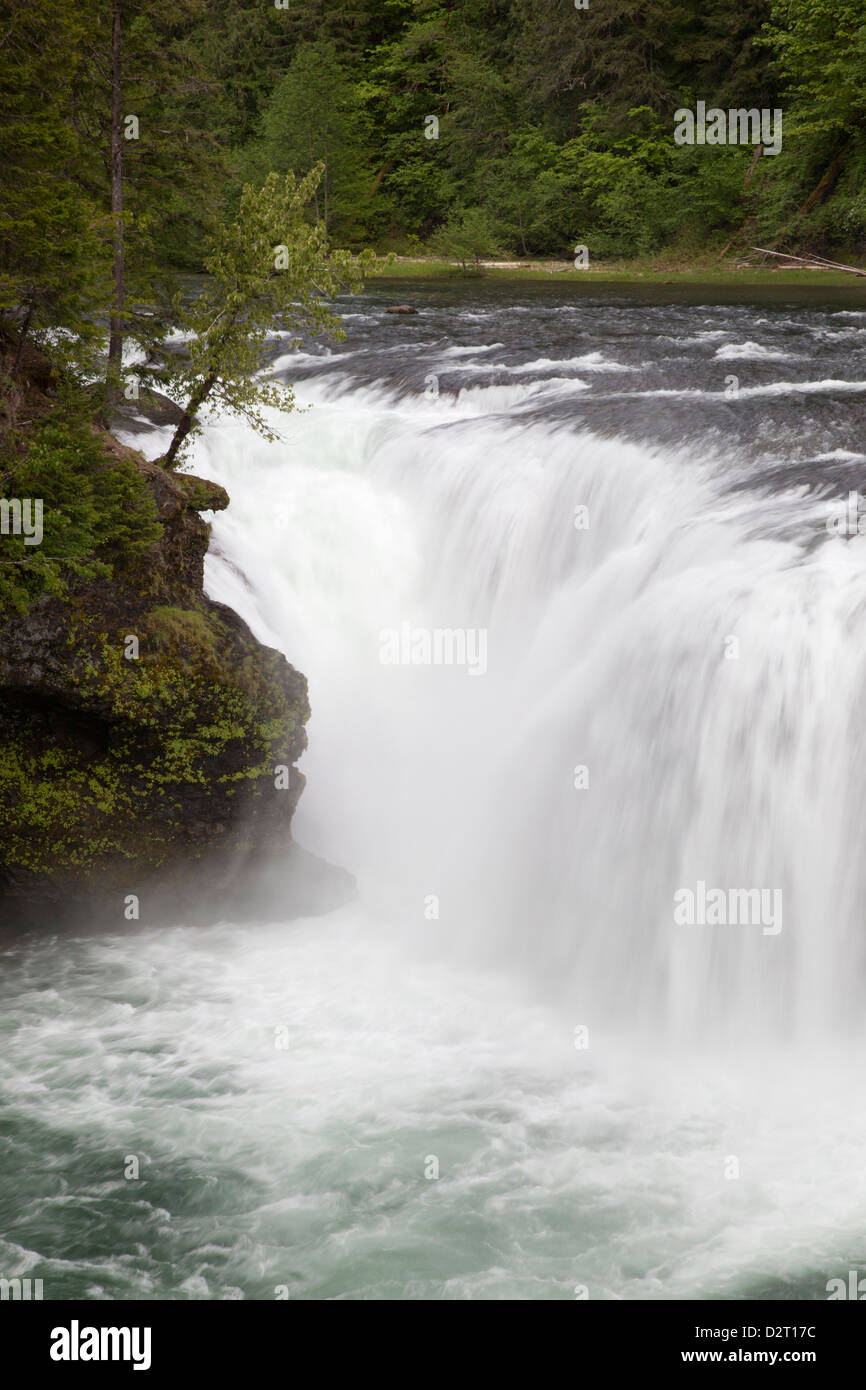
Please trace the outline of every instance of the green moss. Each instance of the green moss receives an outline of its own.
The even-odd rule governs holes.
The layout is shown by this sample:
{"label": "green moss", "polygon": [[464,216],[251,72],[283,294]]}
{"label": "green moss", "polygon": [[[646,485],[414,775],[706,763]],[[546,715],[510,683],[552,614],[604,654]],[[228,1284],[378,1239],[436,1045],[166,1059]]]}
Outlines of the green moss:
{"label": "green moss", "polygon": [[[289,673],[282,657],[259,646],[242,626],[223,619],[198,591],[195,566],[185,562],[204,539],[204,525],[174,513],[163,526],[157,518],[155,490],[130,458],[106,452],[96,435],[54,427],[35,438],[27,455],[6,470],[7,494],[44,498],[44,540],[24,565],[0,567],[0,609],[26,610],[39,594],[52,593],[57,601],[28,614],[40,658],[33,663],[27,646],[9,649],[0,736],[0,867],[48,877],[53,883],[121,883],[173,860],[193,859],[207,852],[230,824],[233,847],[255,842],[257,830],[240,832],[234,820],[241,802],[255,805],[274,793],[274,766],[294,761],[303,743],[298,731],[309,716],[304,685]],[[191,480],[186,505],[226,505],[225,492],[202,480]],[[24,538],[0,536],[0,561],[19,554]],[[31,679],[21,681],[20,663]]]}
{"label": "green moss", "polygon": [[309,712],[291,701],[263,666],[247,659],[230,668],[225,665],[227,633],[206,610],[162,608],[148,612],[137,661],[124,656],[126,632],[104,633],[93,616],[77,615],[67,634],[68,660],[79,707],[102,710],[107,746],[96,755],[57,743],[53,729],[35,730],[30,715],[7,719],[0,737],[0,813],[4,825],[4,862],[39,873],[91,871],[106,859],[137,860],[155,869],[163,862],[183,828],[176,823],[176,810],[193,787],[218,789],[218,796],[232,795],[239,784],[272,786],[275,764],[293,761],[291,738]]}
{"label": "green moss", "polygon": [[215,660],[225,635],[220,625],[208,614],[196,609],[184,609],[168,606],[152,608],[148,616],[148,628],[158,647],[179,653],[183,660],[183,652],[190,650],[206,654]]}

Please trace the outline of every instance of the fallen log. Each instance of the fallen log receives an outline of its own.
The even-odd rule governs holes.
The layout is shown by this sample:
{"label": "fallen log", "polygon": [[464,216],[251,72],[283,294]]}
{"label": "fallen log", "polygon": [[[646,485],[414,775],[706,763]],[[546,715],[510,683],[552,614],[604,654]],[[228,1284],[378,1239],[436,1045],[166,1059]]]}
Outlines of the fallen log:
{"label": "fallen log", "polygon": [[866,270],[853,267],[840,263],[830,261],[816,255],[805,257],[797,256],[790,253],[780,253],[762,248],[752,247],[750,249],[757,253],[771,256],[788,261],[794,261],[806,265],[812,266],[816,269],[835,269],[862,277],[866,277]]}

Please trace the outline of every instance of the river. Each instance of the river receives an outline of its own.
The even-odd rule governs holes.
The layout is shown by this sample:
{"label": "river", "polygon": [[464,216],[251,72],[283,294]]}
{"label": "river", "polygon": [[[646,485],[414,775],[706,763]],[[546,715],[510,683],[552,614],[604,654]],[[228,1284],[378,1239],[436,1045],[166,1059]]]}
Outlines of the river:
{"label": "river", "polygon": [[[862,1265],[866,1222],[864,1062],[866,634],[866,538],[826,525],[861,481],[866,460],[866,301],[840,291],[710,291],[411,281],[379,284],[343,304],[347,341],[293,352],[274,334],[270,371],[296,383],[300,406],[269,445],[236,420],[211,420],[195,447],[191,467],[227,487],[233,505],[215,518],[205,584],[309,677],[312,714],[295,838],[356,876],[356,896],[328,916],[289,921],[276,893],[270,920],[27,937],[3,948],[0,1068],[0,1271],[43,1278],[46,1299],[822,1299],[828,1281]],[[767,890],[780,910],[746,921],[676,921],[675,894]],[[154,457],[166,442],[156,429],[143,442]],[[415,315],[384,313],[408,299]]]}

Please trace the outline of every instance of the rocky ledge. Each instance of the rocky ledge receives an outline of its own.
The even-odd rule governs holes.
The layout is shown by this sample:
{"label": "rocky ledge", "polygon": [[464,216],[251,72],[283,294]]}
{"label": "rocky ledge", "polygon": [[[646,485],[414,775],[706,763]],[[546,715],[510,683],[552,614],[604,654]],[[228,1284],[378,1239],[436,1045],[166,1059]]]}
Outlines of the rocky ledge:
{"label": "rocky ledge", "polygon": [[306,746],[305,723],[309,716],[306,680],[281,654],[260,644],[235,612],[204,597],[203,564],[211,530],[198,513],[225,508],[229,499],[223,488],[194,476],[167,473],[105,434],[94,431],[105,471],[121,473],[136,497],[137,519],[146,511],[148,546],[126,562],[70,579],[59,592],[41,592],[21,611],[2,611],[0,621],[0,921],[156,920],[159,906],[176,918],[211,914],[248,869],[288,854],[292,816],[305,781],[295,762]]}

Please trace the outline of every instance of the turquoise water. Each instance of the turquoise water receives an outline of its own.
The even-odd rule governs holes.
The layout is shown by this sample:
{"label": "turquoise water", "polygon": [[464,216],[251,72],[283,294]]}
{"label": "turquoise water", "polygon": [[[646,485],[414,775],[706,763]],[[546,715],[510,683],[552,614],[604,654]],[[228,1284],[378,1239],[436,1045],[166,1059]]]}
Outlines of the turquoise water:
{"label": "turquoise water", "polygon": [[[608,1077],[574,1047],[569,1022],[523,1000],[501,979],[461,977],[429,961],[420,968],[349,909],[316,923],[141,932],[133,943],[123,935],[25,948],[4,973],[3,1259],[5,1266],[44,1280],[45,1298],[276,1298],[279,1290],[302,1299],[572,1299],[579,1284],[594,1298],[818,1298],[833,1271],[857,1266],[848,1224],[864,1197],[851,1190],[865,1136],[853,1127],[833,1133],[834,1100],[807,1114],[792,1114],[804,1081],[776,1060],[773,1107],[756,1087],[750,1100],[726,1070],[623,1051]],[[741,1179],[724,1179],[724,1160],[733,1151],[741,1155]],[[125,1178],[131,1155],[139,1159],[139,1178]],[[288,1028],[287,1047],[275,1045],[280,1027]]]}

